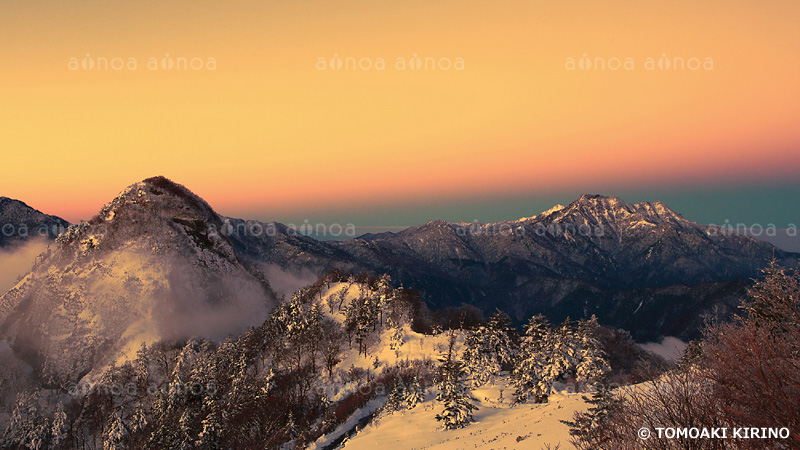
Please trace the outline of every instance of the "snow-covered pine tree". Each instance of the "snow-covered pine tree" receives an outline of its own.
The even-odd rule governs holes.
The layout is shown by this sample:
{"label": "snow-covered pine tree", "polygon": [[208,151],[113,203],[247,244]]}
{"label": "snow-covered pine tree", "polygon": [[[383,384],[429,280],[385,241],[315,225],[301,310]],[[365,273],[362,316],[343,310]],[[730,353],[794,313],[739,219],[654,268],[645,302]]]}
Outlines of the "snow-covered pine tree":
{"label": "snow-covered pine tree", "polygon": [[481,386],[492,381],[498,376],[504,365],[512,363],[516,354],[516,349],[511,336],[510,318],[504,313],[498,310],[489,320],[485,326],[481,326],[467,334],[466,347],[462,356],[475,386]]}
{"label": "snow-covered pine tree", "polygon": [[610,368],[600,344],[594,336],[594,331],[598,326],[596,317],[592,316],[589,320],[583,320],[579,322],[577,329],[576,343],[578,347],[577,351],[578,357],[578,361],[575,370],[575,377],[578,382],[596,382],[605,376],[610,370]]}
{"label": "snow-covered pine tree", "polygon": [[146,345],[143,341],[140,348],[137,352],[137,355],[134,364],[135,373],[138,386],[144,388],[150,383],[150,371],[149,367],[150,361],[148,350]]}
{"label": "snow-covered pine tree", "polygon": [[569,318],[567,318],[561,326],[548,335],[549,339],[545,338],[545,350],[548,357],[548,362],[546,372],[546,378],[556,381],[567,376],[574,376],[574,372],[579,362],[579,338]]}
{"label": "snow-covered pine tree", "polygon": [[352,300],[345,310],[345,328],[349,337],[353,336],[359,347],[359,354],[364,354],[365,359],[368,355],[367,337],[376,329],[381,309],[381,300],[372,294],[370,294]]}
{"label": "snow-covered pine tree", "polygon": [[536,403],[546,402],[551,390],[554,380],[551,375],[555,372],[551,366],[552,362],[552,353],[554,345],[554,337],[548,321],[544,316],[538,315],[531,318],[525,328],[525,334],[522,339],[518,358],[512,373],[512,383],[515,388],[514,397],[514,402],[523,403],[533,398]]}
{"label": "snow-covered pine tree", "polygon": [[487,323],[487,327],[492,336],[491,341],[494,352],[501,364],[512,364],[518,350],[515,341],[516,333],[513,328],[511,318],[504,312],[498,309],[489,319]]}
{"label": "snow-covered pine tree", "polygon": [[223,415],[215,407],[201,422],[201,430],[198,436],[196,443],[198,447],[204,450],[219,450],[219,439],[224,429],[223,424]]}
{"label": "snow-covered pine tree", "polygon": [[103,442],[103,450],[122,450],[126,448],[124,441],[128,433],[122,417],[122,411],[117,409],[108,427],[105,438]]}
{"label": "snow-covered pine tree", "polygon": [[442,363],[438,393],[436,399],[443,404],[443,411],[435,416],[437,420],[441,422],[444,429],[449,430],[467,427],[473,420],[473,411],[478,409],[473,403],[473,399],[465,381],[465,371],[463,362],[454,354],[455,334],[451,332],[447,355],[440,359]]}
{"label": "snow-covered pine tree", "polygon": [[390,349],[395,350],[399,349],[405,341],[403,330],[398,327],[392,328],[390,339]]}
{"label": "snow-covered pine tree", "polygon": [[410,410],[416,407],[420,403],[424,402],[424,391],[419,382],[418,378],[415,375],[411,380],[406,389],[406,395],[404,400],[406,405],[406,409]]}
{"label": "snow-covered pine tree", "polygon": [[500,365],[490,350],[489,341],[489,334],[486,326],[481,326],[468,332],[465,341],[465,349],[462,355],[463,360],[475,387],[479,387],[489,382],[498,374],[501,369]]}
{"label": "snow-covered pine tree", "polygon": [[391,414],[392,413],[401,409],[404,409],[405,405],[405,400],[407,395],[405,386],[402,381],[398,381],[394,386],[390,394],[384,407],[385,410]]}
{"label": "snow-covered pine tree", "polygon": [[37,449],[44,449],[46,443],[50,436],[51,429],[47,420],[41,413],[39,403],[39,391],[31,391],[18,393],[17,401],[3,436],[6,441],[17,445],[22,448]]}
{"label": "snow-covered pine tree", "polygon": [[583,396],[583,400],[591,406],[585,411],[576,411],[572,421],[560,421],[570,427],[569,431],[575,441],[579,443],[579,448],[599,448],[606,443],[607,436],[598,432],[605,425],[605,421],[617,406],[623,401],[618,394],[613,391],[607,379],[603,378],[595,384],[593,393],[591,397]]}
{"label": "snow-covered pine tree", "polygon": [[143,405],[139,404],[134,410],[131,416],[130,422],[131,432],[134,433],[144,430],[148,423],[147,413]]}
{"label": "snow-covered pine tree", "polygon": [[66,439],[69,428],[69,424],[67,422],[67,416],[62,403],[59,401],[56,406],[55,413],[54,411],[50,440],[52,448],[56,448]]}

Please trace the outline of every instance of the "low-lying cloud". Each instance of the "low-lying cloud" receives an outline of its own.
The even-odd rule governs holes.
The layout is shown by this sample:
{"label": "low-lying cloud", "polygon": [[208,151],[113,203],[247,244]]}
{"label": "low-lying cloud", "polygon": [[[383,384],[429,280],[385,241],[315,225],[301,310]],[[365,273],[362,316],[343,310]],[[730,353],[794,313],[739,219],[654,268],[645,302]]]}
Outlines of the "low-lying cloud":
{"label": "low-lying cloud", "polygon": [[640,347],[646,350],[656,354],[664,358],[669,361],[677,361],[682,356],[684,351],[687,346],[687,343],[676,337],[666,336],[659,343],[651,342],[643,344],[640,344]]}
{"label": "low-lying cloud", "polygon": [[0,250],[0,297],[17,283],[18,278],[26,274],[31,268],[37,256],[46,250],[49,241],[42,239],[34,239],[20,246],[16,246],[10,249],[4,249]]}
{"label": "low-lying cloud", "polygon": [[215,273],[206,273],[189,264],[177,262],[172,265],[169,277],[169,291],[164,298],[156,303],[156,320],[164,338],[172,338],[205,337],[217,341],[229,336],[238,336],[249,328],[262,325],[277,302],[257,280],[245,272]]}
{"label": "low-lying cloud", "polygon": [[261,268],[273,291],[277,294],[279,298],[289,299],[297,291],[316,282],[320,278],[319,274],[312,270],[308,269],[294,270],[286,270],[277,265],[271,264],[262,264]]}

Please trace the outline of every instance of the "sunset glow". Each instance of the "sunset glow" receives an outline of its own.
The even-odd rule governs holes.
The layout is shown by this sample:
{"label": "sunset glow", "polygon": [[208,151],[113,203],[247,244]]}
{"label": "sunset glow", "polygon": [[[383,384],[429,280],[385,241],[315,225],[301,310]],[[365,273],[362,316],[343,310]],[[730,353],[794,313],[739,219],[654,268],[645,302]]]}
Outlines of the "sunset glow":
{"label": "sunset glow", "polygon": [[795,1],[753,2],[486,2],[482,1],[434,2],[147,2],[7,0],[0,7],[0,133],[4,157],[0,193],[72,221],[89,217],[126,185],[160,173],[194,190],[223,214],[257,213],[265,218],[318,209],[415,202],[489,194],[498,196],[579,188],[587,191],[793,180],[800,174],[800,26],[800,3]]}

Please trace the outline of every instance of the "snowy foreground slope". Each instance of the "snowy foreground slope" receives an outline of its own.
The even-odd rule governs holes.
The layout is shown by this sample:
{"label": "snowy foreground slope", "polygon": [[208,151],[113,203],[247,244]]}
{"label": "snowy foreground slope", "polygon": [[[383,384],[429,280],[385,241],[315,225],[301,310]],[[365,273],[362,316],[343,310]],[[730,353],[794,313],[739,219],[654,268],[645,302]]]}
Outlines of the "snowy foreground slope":
{"label": "snowy foreground slope", "polygon": [[[563,390],[552,395],[549,403],[512,405],[511,397],[512,389],[507,374],[494,383],[472,390],[478,409],[474,415],[475,422],[464,428],[456,430],[444,430],[434,416],[443,408],[435,399],[435,387],[428,388],[422,402],[412,409],[391,412],[383,409],[388,396],[380,396],[352,416],[347,422],[309,446],[309,450],[342,448],[351,449],[476,449],[540,449],[549,444],[553,450],[559,443],[561,449],[574,448],[569,442],[568,427],[559,420],[571,420],[575,411],[586,409],[581,393],[568,393]],[[446,351],[447,333],[432,336],[412,332],[407,324],[399,330],[401,344],[391,348],[391,339],[399,339],[392,330],[386,329],[378,335],[367,358],[352,350],[344,352],[339,367],[353,366],[373,370],[380,375],[383,368],[404,360],[436,360]],[[344,316],[336,310],[336,303],[346,302],[368,293],[359,284],[336,283],[321,293],[319,303],[326,315],[344,323]],[[456,344],[459,351],[463,350],[463,335],[458,335]]]}
{"label": "snowy foreground slope", "polygon": [[501,403],[497,401],[501,389],[511,392],[503,382],[498,385],[473,391],[480,409],[475,414],[475,422],[464,429],[443,431],[434,417],[437,409],[436,402],[430,399],[413,410],[396,412],[382,417],[368,425],[343,445],[347,450],[408,449],[454,450],[461,449],[542,449],[549,443],[553,449],[559,443],[561,449],[570,449],[568,427],[559,420],[571,420],[575,411],[584,410],[586,406],[581,394],[558,393],[551,396],[548,404],[524,404],[511,407],[508,400]]}

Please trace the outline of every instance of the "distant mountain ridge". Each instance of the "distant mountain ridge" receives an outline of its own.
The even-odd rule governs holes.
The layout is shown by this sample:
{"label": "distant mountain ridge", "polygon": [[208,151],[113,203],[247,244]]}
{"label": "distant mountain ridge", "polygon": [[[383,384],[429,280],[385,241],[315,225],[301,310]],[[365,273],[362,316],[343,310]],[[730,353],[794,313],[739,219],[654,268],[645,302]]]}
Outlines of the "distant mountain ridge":
{"label": "distant mountain ridge", "polygon": [[41,238],[54,239],[70,225],[67,221],[59,217],[45,214],[29,206],[21,201],[5,197],[0,197],[0,248],[21,244],[30,239]]}
{"label": "distant mountain ridge", "polygon": [[[242,258],[297,269],[312,267],[320,271],[334,267],[390,274],[396,282],[423,292],[428,303],[435,308],[472,304],[488,312],[499,307],[521,322],[534,313],[543,313],[556,320],[597,315],[601,322],[626,328],[641,340],[654,339],[663,334],[695,338],[704,320],[712,314],[726,316],[735,311],[748,283],[773,256],[795,267],[798,255],[782,251],[765,242],[686,219],[660,202],[627,203],[615,196],[584,195],[568,205],[555,207],[533,217],[487,224],[434,221],[396,233],[369,234],[345,241],[317,241],[279,225],[229,219],[234,231],[229,237]],[[269,227],[274,231],[271,235],[236,232],[246,223]]]}

